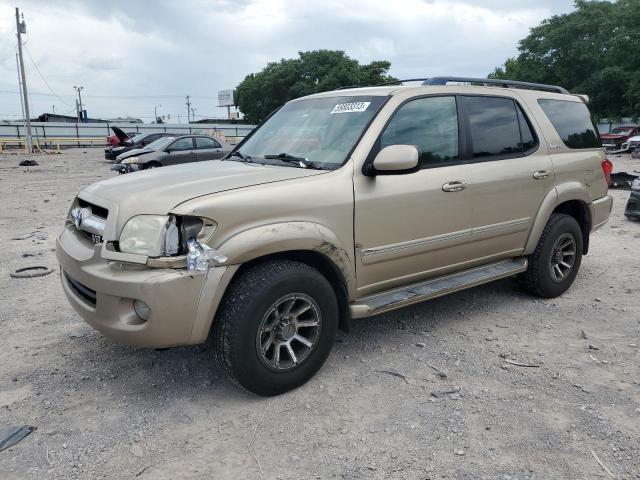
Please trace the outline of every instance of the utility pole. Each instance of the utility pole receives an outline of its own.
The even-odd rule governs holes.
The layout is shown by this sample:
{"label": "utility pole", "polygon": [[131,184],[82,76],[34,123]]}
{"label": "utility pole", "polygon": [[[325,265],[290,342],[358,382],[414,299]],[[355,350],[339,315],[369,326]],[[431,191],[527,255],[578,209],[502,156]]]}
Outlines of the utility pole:
{"label": "utility pole", "polygon": [[16,16],[17,37],[18,45],[18,52],[20,71],[20,76],[22,80],[22,89],[24,105],[24,113],[26,125],[27,141],[27,149],[30,154],[33,150],[31,127],[28,98],[28,93],[23,59],[21,33],[26,33],[26,25],[23,18],[20,22],[19,8],[15,8]]}
{"label": "utility pole", "polygon": [[190,122],[190,114],[191,106],[190,97],[188,94],[186,97],[187,115],[187,124],[191,123]]}
{"label": "utility pole", "polygon": [[84,123],[83,106],[82,107],[81,91],[82,91],[84,87],[82,86],[75,86],[74,84],[73,88],[77,91],[78,95],[78,99],[79,111],[78,119],[80,123]]}
{"label": "utility pole", "polygon": [[195,112],[196,110],[193,106],[191,109],[191,119],[192,123],[195,123]]}
{"label": "utility pole", "polygon": [[162,105],[158,105],[154,106],[154,123],[156,123],[158,118],[157,115],[157,109],[158,107],[162,107]]}

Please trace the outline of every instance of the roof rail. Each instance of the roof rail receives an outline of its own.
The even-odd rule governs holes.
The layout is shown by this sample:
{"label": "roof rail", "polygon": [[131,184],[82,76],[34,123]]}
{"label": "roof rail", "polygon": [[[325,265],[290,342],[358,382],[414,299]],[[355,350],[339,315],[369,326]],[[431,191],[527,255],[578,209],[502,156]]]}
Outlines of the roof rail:
{"label": "roof rail", "polygon": [[558,86],[511,80],[490,79],[459,77],[433,77],[424,80],[423,85],[445,85],[449,82],[472,83],[481,84],[487,86],[500,86],[508,88],[510,87],[544,91],[565,94],[571,94],[567,90],[562,87]]}

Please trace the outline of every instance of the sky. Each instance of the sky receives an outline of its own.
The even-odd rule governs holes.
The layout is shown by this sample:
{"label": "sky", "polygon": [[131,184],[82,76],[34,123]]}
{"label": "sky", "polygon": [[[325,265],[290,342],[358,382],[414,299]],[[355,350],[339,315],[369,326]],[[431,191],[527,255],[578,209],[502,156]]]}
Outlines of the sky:
{"label": "sky", "polygon": [[151,123],[156,105],[159,115],[171,115],[170,123],[186,122],[185,96],[189,94],[196,117],[226,117],[226,110],[217,106],[217,91],[235,87],[248,74],[259,71],[269,62],[296,57],[298,51],[321,49],[343,50],[362,64],[381,59],[391,61],[390,74],[400,79],[444,75],[484,77],[517,52],[517,42],[546,17],[573,11],[573,0],[175,0],[142,1],[0,0],[0,119],[16,120],[22,118],[16,64],[15,6],[21,9],[27,26],[24,57],[32,118],[47,111],[75,115],[75,86],[83,86],[82,99],[90,117],[108,118],[132,116]]}

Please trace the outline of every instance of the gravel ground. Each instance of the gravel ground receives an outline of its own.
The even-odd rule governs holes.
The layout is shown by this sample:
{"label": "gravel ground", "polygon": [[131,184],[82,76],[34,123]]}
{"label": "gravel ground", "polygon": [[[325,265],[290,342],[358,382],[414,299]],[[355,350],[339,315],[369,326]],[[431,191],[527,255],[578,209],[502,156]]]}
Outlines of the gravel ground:
{"label": "gravel ground", "polygon": [[[640,478],[640,266],[637,253],[640,246],[640,223],[628,221],[622,214],[629,191],[611,191],[615,201],[611,221],[592,237],[591,249],[571,290],[556,300],[539,300],[524,293],[509,279],[355,323],[351,334],[341,334],[328,362],[315,378],[297,390],[269,400],[240,391],[223,376],[208,345],[159,351],[116,346],[81,321],[63,297],[54,251],[55,239],[75,192],[100,178],[113,176],[98,150],[77,150],[49,156],[37,155],[38,167],[17,167],[23,156],[0,155],[0,339],[0,428],[26,424],[38,429],[17,445],[0,452],[0,479],[53,479],[132,478],[149,479],[200,478],[535,479]],[[54,273],[39,279],[13,279],[8,273],[33,264],[54,268]],[[616,170],[640,169],[640,162],[614,156]],[[44,234],[22,240],[12,239],[35,230]]]}

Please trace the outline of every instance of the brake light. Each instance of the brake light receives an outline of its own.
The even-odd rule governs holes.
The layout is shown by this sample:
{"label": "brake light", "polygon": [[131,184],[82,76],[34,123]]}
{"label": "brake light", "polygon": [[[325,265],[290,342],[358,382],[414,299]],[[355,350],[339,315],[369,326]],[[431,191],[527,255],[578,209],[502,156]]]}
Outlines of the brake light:
{"label": "brake light", "polygon": [[605,176],[607,186],[609,186],[611,182],[611,174],[613,169],[613,165],[611,161],[607,159],[605,159],[601,162],[601,166]]}

